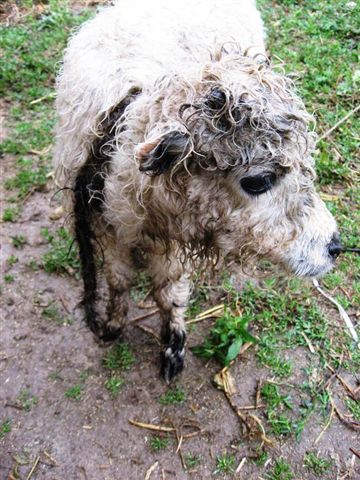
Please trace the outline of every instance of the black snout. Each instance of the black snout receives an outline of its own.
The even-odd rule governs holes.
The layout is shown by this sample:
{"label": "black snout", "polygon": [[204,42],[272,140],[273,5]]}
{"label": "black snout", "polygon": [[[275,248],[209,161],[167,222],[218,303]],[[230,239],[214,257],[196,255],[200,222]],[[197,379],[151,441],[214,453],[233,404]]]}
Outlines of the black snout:
{"label": "black snout", "polygon": [[336,235],[334,235],[328,245],[328,250],[329,254],[332,258],[334,260],[336,259],[343,249],[338,236]]}

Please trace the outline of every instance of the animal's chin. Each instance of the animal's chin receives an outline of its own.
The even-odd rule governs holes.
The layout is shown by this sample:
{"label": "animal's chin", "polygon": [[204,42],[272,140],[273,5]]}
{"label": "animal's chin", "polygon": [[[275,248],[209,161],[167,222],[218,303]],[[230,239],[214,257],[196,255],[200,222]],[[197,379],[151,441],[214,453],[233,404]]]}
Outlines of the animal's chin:
{"label": "animal's chin", "polygon": [[317,277],[321,277],[327,273],[333,268],[334,264],[331,262],[329,262],[324,265],[315,265],[310,263],[308,264],[302,262],[296,266],[292,266],[292,272],[298,277],[306,278]]}

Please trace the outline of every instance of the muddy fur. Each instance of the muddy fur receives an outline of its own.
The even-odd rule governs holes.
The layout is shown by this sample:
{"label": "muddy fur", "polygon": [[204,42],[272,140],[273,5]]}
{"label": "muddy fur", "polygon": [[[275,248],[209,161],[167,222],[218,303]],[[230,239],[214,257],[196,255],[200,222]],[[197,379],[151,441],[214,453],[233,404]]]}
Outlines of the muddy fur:
{"label": "muddy fur", "polygon": [[[192,274],[233,257],[244,264],[266,258],[299,276],[320,276],[332,267],[334,259],[328,247],[337,236],[335,222],[316,192],[313,153],[316,138],[311,129],[311,119],[289,79],[274,70],[265,54],[262,22],[253,0],[197,1],[156,0],[152,2],[123,0],[104,10],[82,27],[70,42],[57,83],[57,107],[59,118],[55,151],[56,182],[60,188],[66,187],[64,204],[74,215],[74,230],[79,245],[85,294],[84,300],[87,322],[93,331],[105,339],[118,335],[126,318],[128,290],[134,282],[136,269],[145,265],[153,279],[155,298],[159,306],[163,323],[162,374],[168,382],[183,367],[185,337],[184,319]],[[99,319],[96,313],[95,239],[101,241],[105,260],[105,273],[110,292],[108,319]]]}

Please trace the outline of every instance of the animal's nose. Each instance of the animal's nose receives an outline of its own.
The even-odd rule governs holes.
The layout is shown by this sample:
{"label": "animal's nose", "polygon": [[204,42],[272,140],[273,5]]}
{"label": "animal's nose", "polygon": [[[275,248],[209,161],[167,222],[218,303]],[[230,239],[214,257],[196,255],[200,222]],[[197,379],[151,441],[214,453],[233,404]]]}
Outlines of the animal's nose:
{"label": "animal's nose", "polygon": [[338,235],[334,235],[328,245],[328,252],[331,257],[335,260],[341,252],[342,250],[342,246],[339,239]]}

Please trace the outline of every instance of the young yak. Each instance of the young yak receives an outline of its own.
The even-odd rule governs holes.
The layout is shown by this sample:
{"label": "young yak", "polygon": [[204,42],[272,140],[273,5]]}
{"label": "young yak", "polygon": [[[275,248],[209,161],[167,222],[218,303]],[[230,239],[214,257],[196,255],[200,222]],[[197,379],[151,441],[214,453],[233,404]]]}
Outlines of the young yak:
{"label": "young yak", "polygon": [[[265,55],[263,25],[253,0],[122,0],[104,9],[76,33],[69,43],[57,84],[57,109],[59,117],[55,155],[56,179],[59,188],[64,188],[66,206],[72,214],[73,228],[79,247],[84,290],[83,304],[87,323],[95,334],[106,341],[119,336],[127,314],[127,295],[139,268],[147,268],[152,277],[155,298],[160,309],[163,325],[162,374],[168,383],[183,367],[185,338],[184,316],[189,295],[189,283],[193,272],[211,265],[219,259],[237,258],[244,262],[250,258],[266,258],[298,276],[317,276],[329,271],[341,249],[334,220],[315,191],[313,162],[314,136],[308,129],[309,117],[287,78],[273,71]],[[96,309],[96,279],[95,256],[103,250],[104,268],[109,290],[107,319],[99,319]]]}

